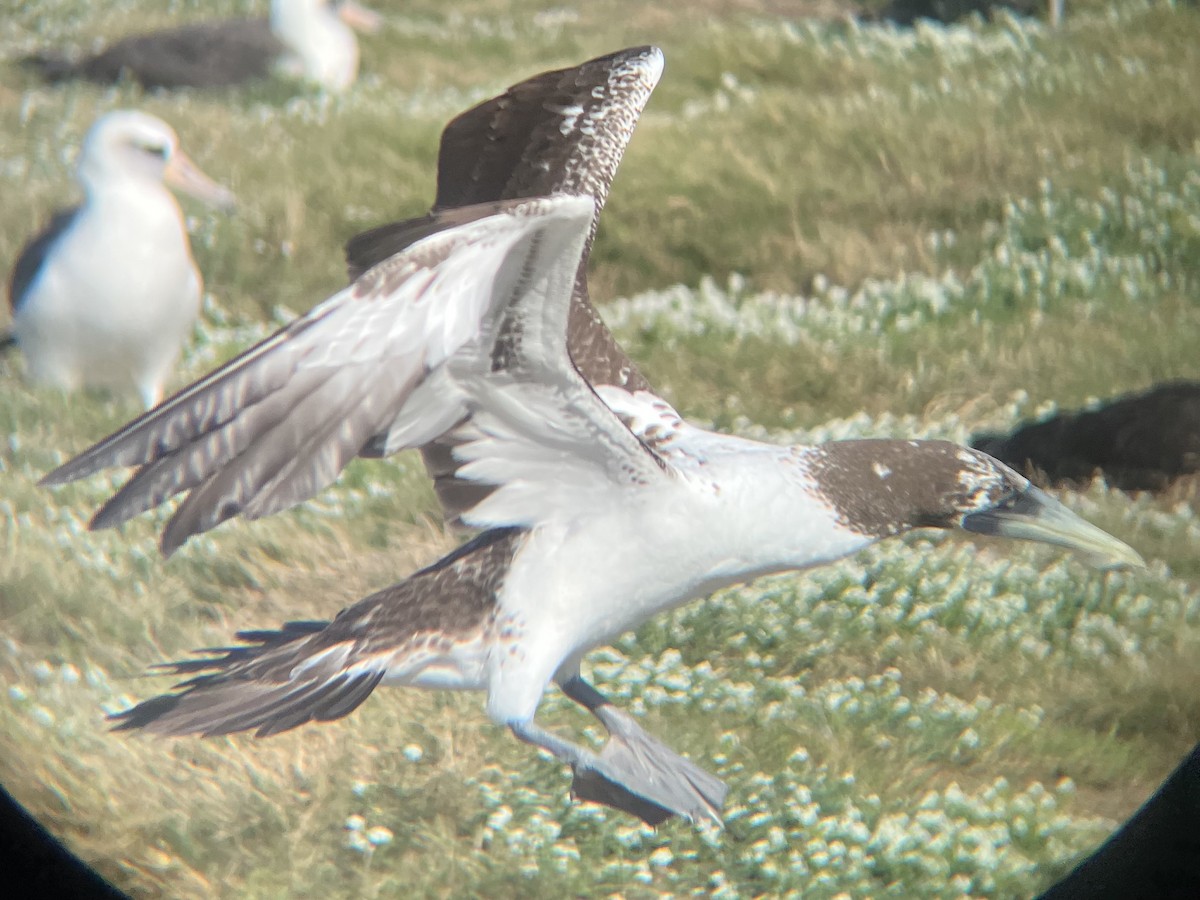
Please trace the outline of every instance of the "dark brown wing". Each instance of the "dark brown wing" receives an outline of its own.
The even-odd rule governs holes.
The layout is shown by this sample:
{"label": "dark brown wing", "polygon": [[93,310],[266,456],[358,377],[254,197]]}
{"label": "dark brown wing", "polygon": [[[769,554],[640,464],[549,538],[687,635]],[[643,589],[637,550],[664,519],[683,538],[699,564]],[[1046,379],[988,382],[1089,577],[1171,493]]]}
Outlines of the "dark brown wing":
{"label": "dark brown wing", "polygon": [[[598,219],[617,168],[644,107],[663,70],[663,55],[655,46],[622,50],[572,67],[543,73],[509,88],[505,93],[482,103],[452,120],[443,133],[439,154],[437,197],[431,216],[469,204],[563,193],[590,195],[596,203]],[[648,390],[649,385],[609,333],[589,301],[586,280],[587,259],[597,226],[594,218],[577,278],[567,340],[574,364],[588,381]],[[351,278],[418,239],[430,216],[382,226],[351,238],[346,247]]]}
{"label": "dark brown wing", "polygon": [[129,76],[149,88],[225,87],[269,76],[273,63],[284,47],[271,31],[267,18],[246,18],[189,25],[122,38],[94,55],[75,60],[53,52],[38,53],[23,60],[23,65],[38,72],[47,81],[82,79],[100,83],[112,83]]}
{"label": "dark brown wing", "polygon": [[21,307],[30,288],[57,239],[66,231],[74,221],[79,211],[79,206],[57,211],[45,228],[25,244],[18,257],[10,277],[9,288],[9,297],[11,308],[14,313]]}
{"label": "dark brown wing", "polygon": [[[453,119],[443,132],[439,154],[437,199],[429,216],[385,225],[351,238],[346,249],[351,279],[421,237],[444,216],[467,204],[561,193],[591,195],[597,206],[576,277],[567,329],[567,348],[578,371],[591,384],[613,384],[632,390],[649,390],[649,384],[613,337],[590,301],[585,273],[598,219],[618,166],[643,109],[663,70],[663,55],[657,47],[637,47],[606,55],[573,67],[543,73],[509,88],[504,94],[484,102]],[[423,448],[423,456],[448,520],[453,521],[485,497],[491,488],[456,479],[453,449],[462,440],[452,433]],[[388,441],[385,433],[367,443],[363,455],[379,455]]]}

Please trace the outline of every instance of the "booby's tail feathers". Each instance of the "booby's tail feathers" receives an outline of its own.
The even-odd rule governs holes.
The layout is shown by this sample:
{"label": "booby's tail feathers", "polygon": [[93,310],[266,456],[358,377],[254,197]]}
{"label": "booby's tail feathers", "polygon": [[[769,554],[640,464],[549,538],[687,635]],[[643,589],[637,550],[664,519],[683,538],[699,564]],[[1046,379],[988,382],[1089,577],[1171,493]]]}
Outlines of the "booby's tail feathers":
{"label": "booby's tail feathers", "polygon": [[142,729],[164,735],[202,734],[211,735],[253,730],[260,737],[288,730],[310,721],[327,721],[345,716],[360,705],[384,676],[385,666],[343,667],[337,647],[332,654],[315,649],[312,639],[326,629],[328,622],[288,622],[278,631],[246,631],[237,633],[245,646],[214,648],[202,652],[220,654],[199,659],[167,663],[157,667],[179,673],[199,673],[178,685],[179,692],[157,696],[113,717],[116,730]]}
{"label": "booby's tail feathers", "polygon": [[141,729],[163,735],[215,735],[252,730],[260,738],[313,721],[328,721],[347,715],[359,706],[386,676],[400,684],[433,662],[444,669],[457,641],[469,643],[485,633],[492,619],[495,595],[512,559],[523,541],[523,533],[515,529],[487,531],[421,571],[342,610],[332,621],[292,621],[277,630],[239,631],[240,646],[207,648],[199,658],[163,664],[155,668],[188,677],[173,692],[150,699],[112,717],[117,730]]}

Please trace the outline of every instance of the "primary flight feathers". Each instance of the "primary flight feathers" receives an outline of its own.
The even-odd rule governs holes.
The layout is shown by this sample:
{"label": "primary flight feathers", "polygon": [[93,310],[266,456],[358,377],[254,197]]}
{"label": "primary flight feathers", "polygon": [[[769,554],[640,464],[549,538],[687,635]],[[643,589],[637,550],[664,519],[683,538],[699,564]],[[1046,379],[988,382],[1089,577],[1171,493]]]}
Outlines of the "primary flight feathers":
{"label": "primary flight feathers", "polygon": [[[487,497],[491,487],[459,478],[454,450],[466,437],[455,430],[465,412],[455,402],[443,403],[439,378],[419,392],[410,368],[379,372],[354,344],[354,330],[376,311],[369,327],[398,336],[392,352],[416,361],[414,342],[427,339],[421,332],[407,334],[388,318],[402,298],[388,298],[366,313],[338,312],[336,322],[351,322],[345,332],[324,321],[316,333],[307,332],[359,290],[379,301],[381,270],[329,300],[146,415],[48,475],[44,484],[63,483],[111,466],[146,465],[93,519],[93,528],[114,525],[182,491],[194,489],[164,530],[162,548],[168,554],[189,537],[240,513],[252,518],[296,504],[327,485],[354,455],[382,456],[420,444],[448,518],[456,520]],[[394,288],[399,277],[394,255],[453,229],[509,207],[514,201],[552,194],[574,194],[592,198],[593,211],[577,261],[566,328],[566,346],[575,367],[587,382],[646,390],[647,383],[601,321],[587,295],[586,266],[597,217],[638,118],[664,67],[660,49],[640,46],[604,56],[575,67],[540,74],[454,118],[441,137],[437,199],[430,215],[377,228],[352,239],[346,248],[350,271],[356,280],[382,262]],[[444,309],[414,317],[468,330],[478,324],[448,303]],[[408,393],[429,418],[384,416],[380,411]],[[320,344],[326,364],[320,372],[293,369],[294,360]],[[286,464],[288,471],[268,484],[268,466]],[[363,336],[380,350],[380,334]],[[336,354],[351,349],[357,354],[339,361]],[[346,339],[326,345],[334,334]]]}
{"label": "primary flight feathers", "polygon": [[[190,491],[163,532],[162,547],[169,554],[188,538],[240,513],[252,519],[295,505],[329,484],[370,439],[386,432],[389,452],[428,443],[467,415],[470,382],[491,370],[496,353],[514,354],[533,345],[519,342],[520,329],[543,327],[535,312],[522,316],[542,281],[571,282],[595,210],[591,198],[563,196],[533,200],[501,201],[461,211],[462,224],[424,237],[262,342],[43,478],[46,485],[71,481],[110,466],[142,466],[131,480],[94,516],[94,527],[113,526],[183,491]],[[565,320],[566,309],[550,312]]]}

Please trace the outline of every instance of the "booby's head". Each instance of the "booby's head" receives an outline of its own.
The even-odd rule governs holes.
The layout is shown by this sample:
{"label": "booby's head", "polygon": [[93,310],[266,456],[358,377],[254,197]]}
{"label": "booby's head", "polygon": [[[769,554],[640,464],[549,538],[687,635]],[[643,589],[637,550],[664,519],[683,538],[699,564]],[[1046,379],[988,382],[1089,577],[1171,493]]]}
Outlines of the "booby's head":
{"label": "booby's head", "polygon": [[104,115],[94,123],[84,140],[78,166],[78,178],[89,195],[115,187],[154,185],[164,182],[201,201],[223,209],[231,209],[235,203],[233,194],[201,171],[180,148],[176,134],[166,123],[151,115],[135,110],[117,110]]}
{"label": "booby's head", "polygon": [[378,29],[382,23],[381,15],[351,0],[344,0],[335,4],[325,0],[272,0],[269,19],[272,32],[286,47],[288,51],[281,60],[281,68],[286,75],[303,78],[331,91],[340,92],[345,90],[356,80],[359,61],[359,50],[354,30],[368,34]]}
{"label": "booby's head", "polygon": [[807,462],[823,496],[833,506],[841,525],[876,539],[918,528],[958,528],[972,533],[1048,543],[1075,551],[1097,567],[1110,568],[1145,565],[1140,555],[1129,546],[1087,522],[1006,465],[984,453],[944,441],[855,440],[830,442],[811,449]]}

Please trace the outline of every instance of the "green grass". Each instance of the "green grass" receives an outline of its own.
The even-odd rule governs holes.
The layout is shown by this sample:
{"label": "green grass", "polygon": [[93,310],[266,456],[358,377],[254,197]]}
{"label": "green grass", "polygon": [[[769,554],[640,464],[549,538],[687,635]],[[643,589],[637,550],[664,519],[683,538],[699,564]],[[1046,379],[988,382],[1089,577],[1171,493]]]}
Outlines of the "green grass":
{"label": "green grass", "polygon": [[[26,385],[17,355],[0,361],[0,631],[0,780],[51,829],[119,885],[138,896],[757,896],[1028,896],[1057,877],[1148,796],[1200,734],[1197,515],[1189,493],[1133,499],[1097,486],[1066,501],[1152,560],[1147,573],[1103,576],[1043,549],[914,537],[821,570],[729,591],[662,618],[590,658],[594,680],[665,738],[731,782],[727,829],[717,832],[671,822],[655,832],[613,812],[569,803],[566,773],[487,722],[479,697],[385,690],[345,721],[268,739],[156,740],[109,734],[102,716],[166,686],[141,675],[151,663],[229,641],[233,630],[328,615],[453,547],[417,459],[353,464],[334,488],[303,508],[256,523],[229,523],[163,562],[154,549],[161,511],[109,533],[86,533],[86,518],[124,476],[102,477],[52,492],[35,487],[39,475],[137,412],[134,399],[62,395]],[[187,206],[210,301],[177,381],[180,385],[342,284],[341,243],[358,229],[425,210],[432,198],[437,135],[453,114],[532,73],[640,42],[663,45],[668,67],[618,176],[593,258],[592,286],[621,340],[685,414],[730,430],[790,442],[875,434],[955,438],[1175,377],[1193,377],[1200,280],[1200,17],[1192,7],[1130,2],[1077,4],[1058,33],[1011,19],[911,31],[798,17],[816,4],[702,2],[688,15],[625,0],[546,9],[534,2],[408,0],[380,5],[390,24],[364,43],[362,83],[333,101],[281,83],[216,94],[146,95],[133,86],[42,88],[11,65],[0,89],[0,263],[8,265],[33,226],[75,195],[69,172],[79,137],[99,111],[136,104],[171,121],[200,165],[241,196],[236,217]],[[242,8],[230,2],[118,5],[101,17],[79,0],[10,9],[0,57]],[[552,694],[542,706],[548,724],[602,738],[588,720]]]}

